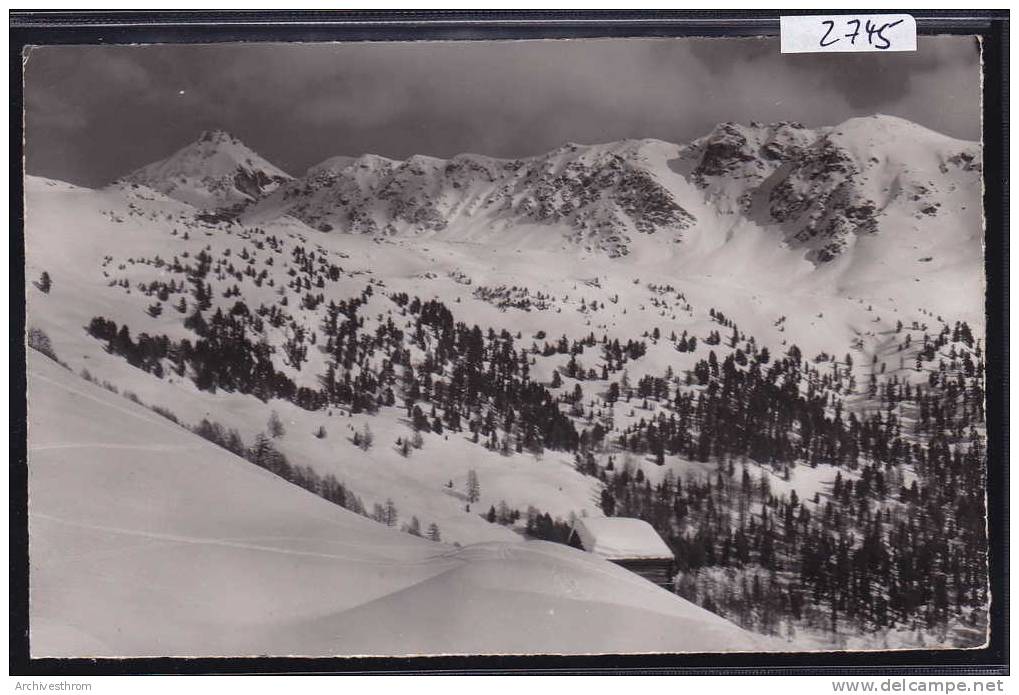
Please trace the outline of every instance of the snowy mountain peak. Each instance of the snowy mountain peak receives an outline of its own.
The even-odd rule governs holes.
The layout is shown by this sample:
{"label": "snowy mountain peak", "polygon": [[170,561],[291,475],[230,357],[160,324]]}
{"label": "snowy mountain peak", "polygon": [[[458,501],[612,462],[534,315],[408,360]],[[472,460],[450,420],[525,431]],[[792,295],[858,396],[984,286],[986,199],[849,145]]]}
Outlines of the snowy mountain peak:
{"label": "snowy mountain peak", "polygon": [[356,162],[358,158],[341,155],[339,156],[331,157],[308,168],[305,174],[306,178],[325,172],[337,172],[347,168]]}
{"label": "snowy mountain peak", "polygon": [[248,204],[269,194],[285,182],[291,179],[289,175],[253,151],[237,138],[223,130],[208,130],[202,132],[198,139],[167,158],[141,168],[124,177],[126,181],[141,184],[200,209],[237,212]]}
{"label": "snowy mountain peak", "polygon": [[228,132],[222,129],[204,130],[198,139],[198,142],[227,143],[241,143],[238,139]]}
{"label": "snowy mountain peak", "polygon": [[912,139],[921,139],[945,142],[962,142],[909,120],[896,116],[878,113],[871,115],[851,118],[829,129],[836,134],[853,133],[859,137],[886,140],[890,137],[906,137]]}

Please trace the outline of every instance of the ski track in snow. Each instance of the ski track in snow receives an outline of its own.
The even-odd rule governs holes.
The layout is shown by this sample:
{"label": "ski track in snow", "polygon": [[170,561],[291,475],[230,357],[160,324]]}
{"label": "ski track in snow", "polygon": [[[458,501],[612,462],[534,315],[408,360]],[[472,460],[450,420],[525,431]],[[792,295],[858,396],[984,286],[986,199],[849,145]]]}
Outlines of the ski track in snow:
{"label": "ski track in snow", "polygon": [[71,385],[59,382],[30,369],[28,372],[31,377],[58,387],[72,394],[99,404],[105,407],[113,408],[121,413],[145,422],[160,424],[170,424],[170,421],[158,416],[154,416],[150,417],[126,407],[110,403]]}
{"label": "ski track in snow", "polygon": [[[225,539],[193,537],[114,527],[70,520],[40,512],[30,512],[28,517],[77,528],[181,544],[218,546],[248,550],[269,552],[280,554],[321,558],[372,565],[397,566],[430,565],[434,560],[434,556],[420,561],[403,560],[396,562],[357,559],[344,555],[299,550],[247,543]],[[350,548],[375,548],[375,544],[361,544],[349,543]]]}
{"label": "ski track in snow", "polygon": [[158,452],[202,451],[202,447],[194,446],[160,444],[144,445],[95,442],[73,442],[69,443],[41,444],[29,445],[29,451],[41,451],[80,448],[95,448],[115,450],[132,450]]}

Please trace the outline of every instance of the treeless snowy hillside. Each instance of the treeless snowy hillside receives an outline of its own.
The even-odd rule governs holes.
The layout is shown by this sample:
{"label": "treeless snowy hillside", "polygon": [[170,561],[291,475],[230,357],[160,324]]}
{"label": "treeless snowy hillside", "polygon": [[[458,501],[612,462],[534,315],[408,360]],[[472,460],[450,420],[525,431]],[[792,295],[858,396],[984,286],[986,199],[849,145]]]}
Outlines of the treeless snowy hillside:
{"label": "treeless snowy hillside", "polygon": [[395,532],[331,504],[207,442],[141,406],[79,378],[31,349],[29,354],[31,647],[33,656],[235,655],[247,654],[314,655],[549,652],[554,653],[743,650],[765,649],[769,643],[607,562],[567,547],[543,542],[478,544],[460,549]]}

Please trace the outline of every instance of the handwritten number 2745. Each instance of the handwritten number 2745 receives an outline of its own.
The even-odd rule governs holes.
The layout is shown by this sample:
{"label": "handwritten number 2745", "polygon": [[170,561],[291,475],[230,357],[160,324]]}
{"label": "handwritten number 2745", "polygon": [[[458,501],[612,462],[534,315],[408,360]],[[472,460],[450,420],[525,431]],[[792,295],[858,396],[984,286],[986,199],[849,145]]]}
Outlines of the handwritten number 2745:
{"label": "handwritten number 2745", "polygon": [[870,19],[864,23],[857,19],[846,20],[846,28],[853,24],[852,31],[841,36],[832,36],[836,26],[836,22],[831,20],[825,20],[821,22],[828,27],[821,39],[819,45],[826,48],[844,39],[849,39],[850,44],[855,46],[856,39],[865,33],[867,42],[875,48],[881,50],[885,50],[891,46],[891,42],[884,36],[883,32],[901,23],[902,19],[876,26]]}

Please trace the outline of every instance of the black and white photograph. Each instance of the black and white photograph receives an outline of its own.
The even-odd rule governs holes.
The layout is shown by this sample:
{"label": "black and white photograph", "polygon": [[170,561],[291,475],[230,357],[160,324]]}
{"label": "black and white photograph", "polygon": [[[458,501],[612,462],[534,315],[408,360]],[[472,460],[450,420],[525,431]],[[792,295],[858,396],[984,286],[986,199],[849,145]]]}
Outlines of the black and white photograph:
{"label": "black and white photograph", "polygon": [[920,35],[916,52],[782,54],[777,38],[627,38],[29,46],[24,50],[24,284],[27,355],[28,625],[32,658],[693,654],[980,649],[988,643],[990,623],[982,46],[977,36]]}

